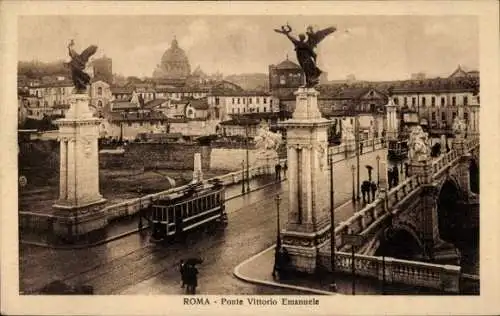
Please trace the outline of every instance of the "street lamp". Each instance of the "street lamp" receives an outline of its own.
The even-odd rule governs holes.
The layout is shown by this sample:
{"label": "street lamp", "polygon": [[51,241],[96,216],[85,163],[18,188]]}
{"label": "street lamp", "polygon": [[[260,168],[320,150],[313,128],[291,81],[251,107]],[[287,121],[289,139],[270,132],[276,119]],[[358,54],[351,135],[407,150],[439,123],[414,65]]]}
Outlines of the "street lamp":
{"label": "street lamp", "polygon": [[280,204],[281,198],[278,193],[278,195],[275,197],[277,209],[277,236],[276,245],[276,249],[278,249],[281,247],[280,228]]}
{"label": "street lamp", "polygon": [[279,194],[275,197],[277,208],[277,222],[276,241],[275,254],[275,258],[274,265],[272,273],[273,278],[276,277],[276,272],[277,268],[280,268],[280,250],[281,246],[280,229],[279,208],[281,199],[279,195]]}
{"label": "street lamp", "polygon": [[331,291],[336,292],[337,290],[335,275],[336,274],[335,253],[336,244],[335,241],[335,226],[334,193],[334,185],[333,162],[333,158],[331,155],[329,160],[330,164],[330,219],[331,223],[330,232],[330,243],[331,259],[332,277],[332,281],[330,286]]}
{"label": "street lamp", "polygon": [[359,130],[359,126],[358,117],[356,113],[355,120],[355,133],[356,147],[356,151],[357,171],[357,196],[356,198],[359,202],[360,198],[360,151],[360,147]]}
{"label": "street lamp", "polygon": [[380,165],[380,156],[378,155],[376,156],[377,164],[377,186],[381,185],[380,184],[380,173],[379,171],[380,167],[379,169]]}
{"label": "street lamp", "polygon": [[353,165],[351,166],[352,176],[352,201],[354,204],[356,200],[355,195],[355,175],[354,177],[355,166]]}
{"label": "street lamp", "polygon": [[246,172],[247,190],[246,188],[247,193],[250,192],[250,186],[249,165],[249,153],[248,134],[248,124],[245,124],[246,145]]}
{"label": "street lamp", "polygon": [[242,184],[242,194],[246,193],[245,192],[245,167],[244,160],[242,160],[242,176],[241,174],[242,178],[241,182]]}

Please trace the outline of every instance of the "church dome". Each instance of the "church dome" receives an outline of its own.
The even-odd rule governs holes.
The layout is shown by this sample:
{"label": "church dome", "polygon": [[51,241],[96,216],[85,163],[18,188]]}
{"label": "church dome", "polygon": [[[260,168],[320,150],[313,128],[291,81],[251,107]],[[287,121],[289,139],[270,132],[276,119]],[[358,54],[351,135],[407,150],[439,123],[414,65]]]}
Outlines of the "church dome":
{"label": "church dome", "polygon": [[162,57],[160,66],[162,71],[161,72],[164,77],[175,78],[180,78],[189,76],[191,72],[189,61],[187,56],[184,50],[180,48],[176,39],[173,39],[172,43],[170,48],[166,50]]}

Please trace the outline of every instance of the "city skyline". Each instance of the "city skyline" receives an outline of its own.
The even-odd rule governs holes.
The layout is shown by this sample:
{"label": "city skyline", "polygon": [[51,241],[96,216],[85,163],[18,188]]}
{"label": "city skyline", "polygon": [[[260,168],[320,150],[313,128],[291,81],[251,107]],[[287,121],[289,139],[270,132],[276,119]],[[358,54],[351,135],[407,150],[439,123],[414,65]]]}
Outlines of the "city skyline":
{"label": "city skyline", "polygon": [[[269,64],[276,64],[288,58],[296,63],[292,44],[285,38],[272,30],[283,24],[290,23],[294,35],[303,32],[310,23],[317,29],[333,25],[339,29],[332,36],[324,40],[318,49],[320,68],[327,72],[329,81],[343,79],[352,74],[359,80],[396,80],[409,79],[412,73],[424,72],[428,77],[447,76],[460,64],[468,70],[479,70],[478,27],[477,18],[469,16],[320,16],[314,17],[292,16],[226,16],[222,19],[212,16],[21,16],[18,21],[19,30],[18,53],[20,61],[38,60],[45,62],[67,59],[66,47],[69,40],[74,39],[79,50],[92,44],[100,46],[95,58],[106,56],[113,59],[113,72],[126,76],[149,77],[175,37],[188,56],[192,71],[198,66],[207,73],[221,72],[225,75],[245,73],[267,73]],[[446,58],[441,57],[444,49],[447,53]],[[116,34],[128,34],[121,37]]]}

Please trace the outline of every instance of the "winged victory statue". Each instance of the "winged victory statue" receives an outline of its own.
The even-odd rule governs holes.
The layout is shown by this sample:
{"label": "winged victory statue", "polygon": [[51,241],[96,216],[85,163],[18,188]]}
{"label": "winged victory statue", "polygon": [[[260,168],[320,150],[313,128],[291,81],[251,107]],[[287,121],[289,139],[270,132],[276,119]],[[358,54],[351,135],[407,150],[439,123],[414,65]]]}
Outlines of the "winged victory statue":
{"label": "winged victory statue", "polygon": [[71,75],[73,83],[75,87],[76,93],[85,93],[87,86],[91,81],[90,75],[84,72],[87,63],[90,57],[96,53],[97,49],[97,45],[92,45],[87,48],[79,54],[74,50],[74,42],[75,41],[71,40],[68,46],[68,50],[71,61],[67,64],[71,69]]}
{"label": "winged victory statue", "polygon": [[[313,87],[319,83],[319,78],[322,72],[317,66],[316,61],[317,56],[314,50],[323,39],[337,30],[335,27],[330,27],[317,31],[313,30],[312,26],[307,27],[306,34],[300,34],[298,39],[291,35],[292,29],[288,24],[286,26],[282,26],[281,29],[275,29],[275,32],[283,34],[294,44],[297,58],[301,68],[305,76],[305,87]],[[307,40],[305,39],[307,34]]]}

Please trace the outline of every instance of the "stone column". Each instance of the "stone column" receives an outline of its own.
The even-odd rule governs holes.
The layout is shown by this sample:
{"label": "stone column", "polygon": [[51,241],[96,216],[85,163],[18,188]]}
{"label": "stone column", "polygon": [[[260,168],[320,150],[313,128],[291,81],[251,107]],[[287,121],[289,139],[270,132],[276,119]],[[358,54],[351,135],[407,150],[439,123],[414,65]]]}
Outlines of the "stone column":
{"label": "stone column", "polygon": [[194,156],[193,178],[192,182],[198,183],[203,181],[202,163],[201,160],[201,153],[195,153]]}
{"label": "stone column", "polygon": [[289,200],[288,221],[285,229],[282,233],[283,246],[287,249],[291,259],[291,263],[297,271],[312,273],[316,268],[316,260],[319,248],[327,244],[329,228],[328,214],[329,196],[325,188],[327,182],[327,151],[328,147],[327,136],[327,129],[332,122],[321,117],[317,104],[317,97],[319,93],[313,88],[300,88],[296,93],[296,108],[291,119],[279,124],[287,129]]}
{"label": "stone column", "polygon": [[398,137],[399,121],[397,118],[397,107],[393,102],[391,98],[389,98],[389,102],[386,106],[387,114],[387,139],[390,140],[396,140]]}
{"label": "stone column", "polygon": [[470,173],[469,169],[472,156],[468,151],[466,139],[464,138],[464,134],[459,132],[460,131],[455,131],[455,137],[453,140],[453,147],[460,157],[458,165],[456,168],[457,177],[464,200],[463,202],[466,202],[475,195],[471,192],[470,184]]}
{"label": "stone column", "polygon": [[445,134],[441,135],[440,142],[440,147],[441,145],[440,150],[441,154],[445,154],[447,151],[447,139],[445,135],[443,135]]}
{"label": "stone column", "polygon": [[60,164],[60,195],[53,207],[55,216],[54,227],[54,232],[64,238],[69,239],[75,238],[75,234],[82,235],[94,230],[101,228],[106,225],[106,219],[102,209],[102,204],[106,201],[99,192],[99,179],[98,148],[97,141],[99,133],[98,128],[101,120],[92,117],[92,112],[88,109],[89,97],[85,94],[75,94],[70,97],[70,108],[65,118],[54,122],[59,126],[60,152],[61,157]]}

